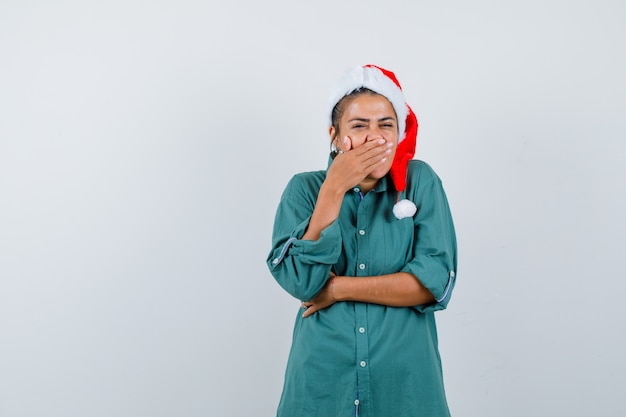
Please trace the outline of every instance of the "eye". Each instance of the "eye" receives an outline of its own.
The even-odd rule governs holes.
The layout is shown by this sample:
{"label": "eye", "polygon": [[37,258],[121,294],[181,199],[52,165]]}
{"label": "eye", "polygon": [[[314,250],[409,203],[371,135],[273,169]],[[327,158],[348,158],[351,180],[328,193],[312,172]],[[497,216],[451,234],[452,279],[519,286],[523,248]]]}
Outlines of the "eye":
{"label": "eye", "polygon": [[386,128],[393,128],[394,126],[394,124],[392,123],[385,123],[381,125],[381,127]]}
{"label": "eye", "polygon": [[365,124],[356,124],[351,127],[354,129],[359,129],[367,127]]}

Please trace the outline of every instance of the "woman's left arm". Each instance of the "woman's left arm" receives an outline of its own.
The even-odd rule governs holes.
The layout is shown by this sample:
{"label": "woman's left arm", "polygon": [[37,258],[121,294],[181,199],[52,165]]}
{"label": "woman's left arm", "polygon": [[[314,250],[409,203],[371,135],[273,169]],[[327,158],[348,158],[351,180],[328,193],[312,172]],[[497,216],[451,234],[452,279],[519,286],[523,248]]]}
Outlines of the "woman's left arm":
{"label": "woman's left arm", "polygon": [[307,317],[322,309],[326,308],[338,301],[351,301],[372,303],[396,307],[409,307],[433,303],[435,299],[431,292],[412,274],[405,272],[399,272],[394,274],[366,277],[333,276],[322,290],[311,301],[301,303],[306,309],[302,317]]}

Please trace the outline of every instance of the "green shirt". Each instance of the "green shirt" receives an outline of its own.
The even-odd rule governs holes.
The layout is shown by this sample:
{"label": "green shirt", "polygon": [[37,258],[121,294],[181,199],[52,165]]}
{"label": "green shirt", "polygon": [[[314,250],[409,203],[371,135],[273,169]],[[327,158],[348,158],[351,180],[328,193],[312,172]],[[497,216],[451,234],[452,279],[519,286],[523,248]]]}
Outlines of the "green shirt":
{"label": "green shirt", "polygon": [[382,178],[373,190],[363,196],[358,186],[345,194],[338,219],[323,230],[318,241],[301,240],[312,214],[320,187],[326,176],[326,170],[296,174],[286,187],[277,209],[272,242],[267,264],[278,283],[292,296],[303,301],[310,300],[322,289],[332,271],[341,276],[375,276],[403,271],[413,274],[431,291],[437,301],[432,304],[400,308],[360,302],[339,302],[306,318],[301,317],[302,309],[298,310],[278,413],[278,417],[390,417],[449,416],[445,395],[434,314],[447,306],[454,285],[457,260],[455,232],[449,207],[440,179],[427,163],[415,160],[409,162],[405,197],[416,204],[417,212],[414,216],[399,220],[391,213],[398,196],[389,177]]}

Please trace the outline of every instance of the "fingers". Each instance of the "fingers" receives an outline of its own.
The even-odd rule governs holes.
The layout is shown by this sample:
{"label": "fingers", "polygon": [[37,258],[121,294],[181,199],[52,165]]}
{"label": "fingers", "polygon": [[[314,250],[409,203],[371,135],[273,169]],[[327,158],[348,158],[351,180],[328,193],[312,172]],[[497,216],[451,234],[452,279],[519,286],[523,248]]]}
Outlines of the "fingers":
{"label": "fingers", "polygon": [[342,154],[348,151],[352,150],[352,140],[349,136],[345,135],[341,140],[337,139],[333,139],[333,144],[335,140],[337,141],[336,145],[335,145],[337,149],[337,153]]}
{"label": "fingers", "polygon": [[352,140],[349,136],[345,135],[343,139],[343,145],[342,149],[345,151],[348,151],[352,149]]}
{"label": "fingers", "polygon": [[379,140],[368,141],[353,150],[354,154],[360,158],[365,163],[369,165],[374,165],[382,160],[387,158],[392,151],[393,146],[393,142],[382,139],[377,139]]}
{"label": "fingers", "polygon": [[382,138],[377,140],[367,142],[358,148],[363,150],[362,154],[373,151],[377,151],[381,153],[385,153],[392,148],[393,142],[386,140]]}
{"label": "fingers", "polygon": [[368,142],[357,148],[359,152],[358,157],[361,158],[361,169],[366,172],[372,171],[378,165],[385,163],[392,152],[393,144],[392,142],[388,142],[382,139],[376,141]]}
{"label": "fingers", "polygon": [[367,164],[366,166],[372,165],[372,166],[379,162],[382,163],[386,160],[389,154],[391,154],[394,143],[383,138],[375,140],[369,140],[355,148],[353,148],[352,139],[348,136],[345,135],[338,147],[338,153],[343,154],[349,151],[352,155],[352,159],[356,158]]}
{"label": "fingers", "polygon": [[[364,142],[354,148],[338,154],[328,172],[327,180],[344,191],[351,189],[354,185],[359,183],[374,170],[387,162],[393,151],[394,141],[388,141],[382,138]],[[340,139],[339,147],[348,146],[352,146],[351,138],[345,136],[342,142]]]}
{"label": "fingers", "polygon": [[315,306],[313,303],[309,302],[302,302],[302,308],[305,309],[305,310],[302,316],[304,318],[308,317],[318,311],[319,311],[319,307]]}
{"label": "fingers", "polygon": [[331,271],[331,279],[318,294],[318,295],[311,300],[307,301],[302,301],[301,304],[302,308],[305,309],[302,316],[304,318],[308,317],[319,311],[329,307],[336,302],[332,293],[332,279],[336,276]]}
{"label": "fingers", "polygon": [[302,315],[303,318],[306,318],[310,316],[316,312],[318,310],[314,307],[312,306],[308,308],[307,308]]}

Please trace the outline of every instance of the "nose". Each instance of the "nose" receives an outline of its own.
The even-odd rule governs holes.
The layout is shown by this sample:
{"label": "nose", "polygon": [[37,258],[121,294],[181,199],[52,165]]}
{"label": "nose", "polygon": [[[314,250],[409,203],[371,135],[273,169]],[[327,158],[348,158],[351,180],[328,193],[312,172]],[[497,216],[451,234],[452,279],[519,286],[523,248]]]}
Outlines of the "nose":
{"label": "nose", "polygon": [[383,134],[382,130],[377,126],[372,126],[367,133],[366,140],[367,141],[377,140],[382,139],[386,139]]}
{"label": "nose", "polygon": [[366,139],[366,141],[370,141],[382,139],[386,139],[381,132],[376,129],[371,130],[373,131],[368,132]]}

